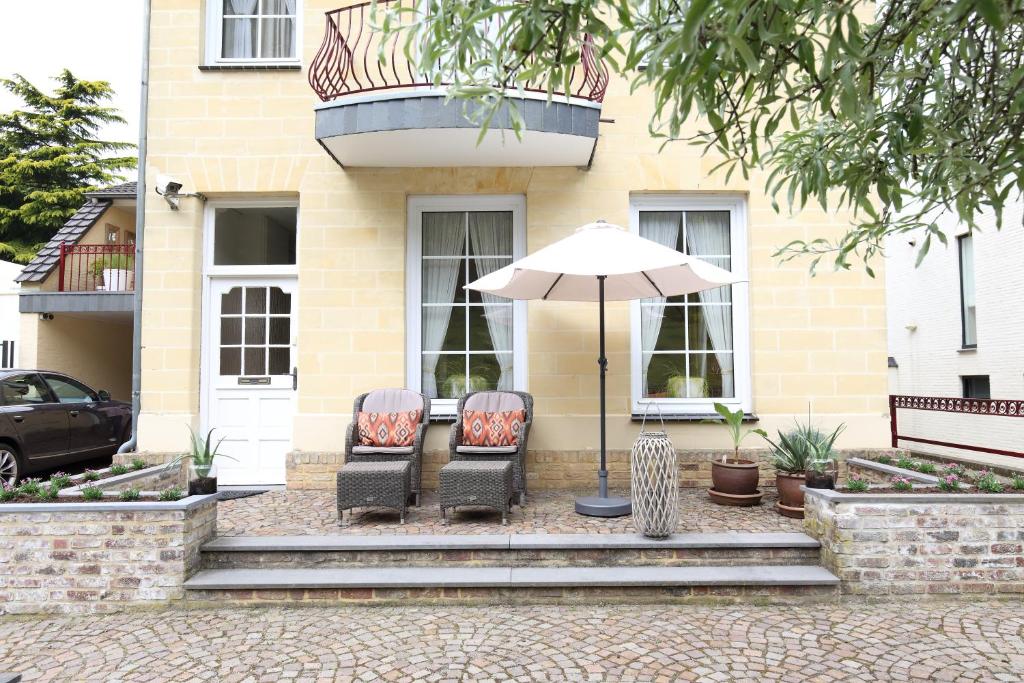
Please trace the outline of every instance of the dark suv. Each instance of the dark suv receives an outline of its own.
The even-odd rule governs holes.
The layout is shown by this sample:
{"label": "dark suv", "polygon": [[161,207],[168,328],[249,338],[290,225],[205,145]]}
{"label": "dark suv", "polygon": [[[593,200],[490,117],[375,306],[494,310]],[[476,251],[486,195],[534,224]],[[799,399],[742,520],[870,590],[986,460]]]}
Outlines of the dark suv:
{"label": "dark suv", "polygon": [[128,403],[112,400],[108,392],[94,390],[77,380],[61,373],[29,370],[0,370],[0,482],[11,484],[28,474],[76,461],[114,454],[121,444],[131,437],[131,407]]}

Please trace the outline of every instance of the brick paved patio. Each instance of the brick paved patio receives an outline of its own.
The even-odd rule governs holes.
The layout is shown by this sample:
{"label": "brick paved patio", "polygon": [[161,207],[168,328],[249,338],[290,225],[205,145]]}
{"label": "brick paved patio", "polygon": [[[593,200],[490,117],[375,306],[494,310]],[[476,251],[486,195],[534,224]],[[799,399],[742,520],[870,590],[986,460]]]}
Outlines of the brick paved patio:
{"label": "brick paved patio", "polygon": [[104,681],[147,682],[207,680],[222,682],[419,680],[440,681],[498,680],[721,681],[802,680],[827,681],[1018,681],[1024,678],[1024,608],[1018,603],[957,603],[764,607],[408,608],[194,610],[35,620],[0,619],[0,670],[23,672],[27,681]]}
{"label": "brick paved patio", "polygon": [[[426,492],[421,508],[411,508],[405,525],[401,525],[395,511],[358,510],[346,527],[338,527],[334,492],[319,490],[275,491],[252,497],[220,502],[218,513],[218,535],[295,535],[384,534],[593,533],[630,533],[634,531],[630,517],[607,519],[585,517],[575,514],[573,504],[576,493],[565,491],[540,491],[530,494],[525,508],[515,507],[507,526],[502,526],[500,514],[488,509],[460,509],[449,526],[441,526],[436,493]],[[765,532],[802,530],[802,521],[783,517],[774,510],[775,492],[767,488],[762,505],[752,508],[737,508],[716,505],[709,500],[706,490],[682,489],[680,503],[680,531],[699,532],[732,531]]]}

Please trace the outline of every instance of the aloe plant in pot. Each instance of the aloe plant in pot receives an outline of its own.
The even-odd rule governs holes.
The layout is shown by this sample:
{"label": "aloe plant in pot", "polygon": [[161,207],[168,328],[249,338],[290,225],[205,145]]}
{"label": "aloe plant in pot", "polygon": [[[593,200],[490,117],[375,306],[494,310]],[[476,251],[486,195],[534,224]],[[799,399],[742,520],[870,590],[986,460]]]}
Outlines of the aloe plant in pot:
{"label": "aloe plant in pot", "polygon": [[205,438],[200,437],[189,427],[191,446],[190,451],[174,459],[167,467],[172,467],[180,464],[182,460],[189,460],[188,495],[204,495],[217,493],[217,473],[215,461],[217,457],[235,460],[233,457],[219,453],[220,446],[226,437],[222,437],[211,449],[211,437],[214,429],[209,430]]}
{"label": "aloe plant in pot", "polygon": [[712,461],[712,488],[708,491],[713,501],[722,505],[751,506],[759,504],[763,494],[758,490],[759,474],[759,467],[757,462],[740,458],[739,448],[744,439],[752,434],[766,436],[765,431],[758,429],[751,429],[744,431],[742,425],[744,414],[741,408],[731,412],[726,406],[715,402],[714,407],[717,413],[721,415],[733,445],[732,459],[726,453],[720,461]]}

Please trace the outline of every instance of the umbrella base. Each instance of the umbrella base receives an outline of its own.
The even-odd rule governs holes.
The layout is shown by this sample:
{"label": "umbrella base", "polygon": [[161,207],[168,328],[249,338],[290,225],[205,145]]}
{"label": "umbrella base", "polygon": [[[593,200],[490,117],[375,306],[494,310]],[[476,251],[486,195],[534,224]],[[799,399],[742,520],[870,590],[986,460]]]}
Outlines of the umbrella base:
{"label": "umbrella base", "polygon": [[617,517],[629,515],[633,512],[630,499],[618,497],[587,496],[576,499],[575,506],[576,513],[587,516],[600,517]]}

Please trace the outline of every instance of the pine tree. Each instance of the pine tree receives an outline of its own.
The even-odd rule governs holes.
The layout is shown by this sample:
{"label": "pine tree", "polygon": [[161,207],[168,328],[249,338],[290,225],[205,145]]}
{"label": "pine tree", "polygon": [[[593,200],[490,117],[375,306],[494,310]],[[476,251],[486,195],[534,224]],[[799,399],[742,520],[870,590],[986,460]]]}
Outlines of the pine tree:
{"label": "pine tree", "polygon": [[135,147],[131,143],[98,140],[98,129],[105,124],[125,122],[116,109],[105,104],[115,93],[108,82],[79,80],[66,68],[54,79],[59,84],[52,95],[45,93],[20,75],[0,80],[1,85],[25,102],[25,108],[0,115],[0,258],[25,263],[33,257],[39,245],[49,239],[83,203],[85,192],[124,180],[119,172],[136,167],[137,157],[121,155]]}

